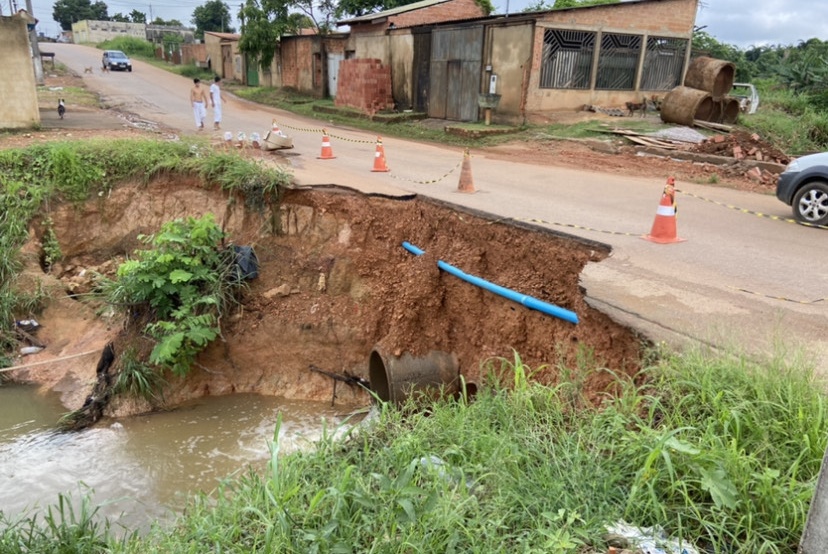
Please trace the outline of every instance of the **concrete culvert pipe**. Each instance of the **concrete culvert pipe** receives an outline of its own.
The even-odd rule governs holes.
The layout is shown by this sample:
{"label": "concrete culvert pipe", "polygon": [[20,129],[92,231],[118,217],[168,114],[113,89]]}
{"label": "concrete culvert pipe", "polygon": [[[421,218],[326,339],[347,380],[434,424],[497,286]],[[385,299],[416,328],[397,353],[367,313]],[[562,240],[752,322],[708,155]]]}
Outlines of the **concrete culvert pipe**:
{"label": "concrete culvert pipe", "polygon": [[695,119],[709,121],[719,113],[712,99],[710,93],[697,89],[686,87],[674,87],[663,100],[661,110],[661,117],[664,122],[692,126]]}
{"label": "concrete culvert pipe", "polygon": [[738,99],[729,97],[723,101],[722,118],[722,123],[729,124],[736,124],[740,112],[740,104]]}
{"label": "concrete culvert pipe", "polygon": [[714,99],[719,100],[729,93],[733,85],[735,73],[735,65],[731,62],[704,56],[692,59],[685,77],[684,86],[709,92]]}
{"label": "concrete culvert pipe", "polygon": [[432,351],[419,358],[406,353],[399,357],[390,355],[376,346],[369,356],[369,377],[371,388],[381,401],[401,404],[409,397],[417,394],[434,395],[442,388],[445,393],[454,394],[459,388],[459,373],[457,357],[453,354],[437,351]]}

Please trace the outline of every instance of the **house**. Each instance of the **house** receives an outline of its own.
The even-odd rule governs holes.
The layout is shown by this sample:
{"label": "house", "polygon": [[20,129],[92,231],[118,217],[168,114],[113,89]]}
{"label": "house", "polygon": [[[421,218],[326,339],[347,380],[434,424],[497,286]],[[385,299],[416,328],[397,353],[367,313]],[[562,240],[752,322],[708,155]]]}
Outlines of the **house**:
{"label": "house", "polygon": [[224,79],[236,80],[243,83],[253,84],[246,79],[244,58],[239,49],[240,34],[204,31],[204,42],[206,49],[208,66],[218,75]]}
{"label": "house", "polygon": [[396,33],[396,29],[486,16],[485,10],[474,0],[422,0],[410,4],[337,22],[339,26],[346,25],[350,26],[350,34],[341,67],[342,72],[339,85],[346,94],[336,95],[336,103],[372,111],[396,107],[401,108],[411,108],[412,87],[416,86],[412,76],[413,55],[415,38],[410,31]]}
{"label": "house", "polygon": [[35,128],[41,121],[39,112],[32,52],[27,25],[35,23],[33,18],[24,12],[10,16],[0,16],[0,52],[3,52],[3,62],[0,66],[0,91],[4,101],[0,103],[0,129]]}
{"label": "house", "polygon": [[75,44],[92,43],[97,43],[125,36],[139,39],[146,40],[146,25],[143,23],[132,23],[112,21],[84,20],[72,23],[72,39]]}
{"label": "house", "polygon": [[[393,102],[396,108],[426,111],[430,117],[467,121],[480,120],[485,106],[494,101],[494,122],[519,123],[556,111],[580,109],[585,105],[617,106],[647,96],[662,95],[681,83],[688,62],[698,0],[629,0],[616,4],[578,7],[506,16],[472,17],[455,21],[417,21],[417,12],[394,12],[402,8],[340,22],[351,24],[351,37],[345,58],[373,58],[390,67]],[[402,7],[439,5],[428,0]]]}
{"label": "house", "polygon": [[323,35],[305,33],[294,36],[283,36],[280,42],[279,51],[281,86],[315,97],[336,97],[338,93],[337,79],[339,74],[339,65],[344,59],[348,38],[347,34],[333,34]]}

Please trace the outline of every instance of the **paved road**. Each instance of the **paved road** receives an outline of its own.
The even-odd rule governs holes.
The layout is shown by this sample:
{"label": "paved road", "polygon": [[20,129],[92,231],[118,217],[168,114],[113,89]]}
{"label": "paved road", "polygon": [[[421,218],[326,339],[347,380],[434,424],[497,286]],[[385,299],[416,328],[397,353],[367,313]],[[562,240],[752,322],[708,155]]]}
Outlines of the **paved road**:
{"label": "paved road", "polygon": [[[503,216],[577,225],[582,229],[549,224],[552,229],[612,245],[613,255],[605,261],[588,265],[581,279],[590,303],[626,324],[634,326],[652,338],[674,344],[699,341],[722,349],[791,356],[805,348],[820,370],[828,372],[828,232],[752,215],[722,206],[727,205],[776,216],[789,217],[789,208],[770,196],[678,182],[679,204],[678,233],[686,242],[661,246],[639,238],[650,231],[665,180],[604,174],[597,168],[569,169],[473,157],[474,195],[457,193],[457,171],[436,183],[428,184],[458,165],[462,158],[460,149],[395,139],[382,140],[391,173],[372,172],[376,137],[361,131],[339,127],[228,97],[224,110],[224,130],[265,133],[274,117],[297,145],[287,158],[300,185],[335,184],[388,193],[414,192]],[[56,44],[56,60],[80,73],[91,64],[96,72],[82,75],[90,89],[100,92],[106,104],[196,135],[187,95],[192,82],[135,60],[133,73],[100,73],[100,51],[83,46]],[[321,128],[328,127],[336,160],[317,160],[321,150]]]}

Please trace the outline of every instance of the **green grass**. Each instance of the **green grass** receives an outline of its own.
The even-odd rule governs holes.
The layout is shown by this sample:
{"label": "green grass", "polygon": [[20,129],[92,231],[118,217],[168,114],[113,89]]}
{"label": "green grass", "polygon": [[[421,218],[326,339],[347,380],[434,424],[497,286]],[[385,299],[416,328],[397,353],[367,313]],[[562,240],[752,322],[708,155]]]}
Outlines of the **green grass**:
{"label": "green grass", "polygon": [[[286,553],[381,552],[573,553],[606,552],[605,526],[623,520],[637,526],[661,525],[669,534],[714,553],[795,553],[826,445],[826,400],[808,369],[774,359],[760,366],[741,358],[689,353],[664,356],[633,379],[617,376],[614,395],[606,395],[596,409],[582,397],[575,370],[555,388],[531,383],[531,370],[516,361],[500,361],[500,378],[490,380],[474,399],[443,400],[427,406],[410,403],[397,410],[386,405],[375,422],[351,430],[346,439],[335,439],[331,429],[313,451],[280,456],[278,441],[274,442],[269,470],[224,481],[214,493],[196,496],[173,527],[156,527],[142,537],[132,536],[120,542],[98,528],[89,530],[88,542],[103,541],[114,552],[282,552]],[[15,553],[33,531],[28,523],[7,526],[0,537]],[[55,543],[66,533],[46,530]],[[70,539],[68,546],[79,544],[83,535]],[[74,548],[71,552],[90,552],[95,549]]]}
{"label": "green grass", "polygon": [[755,114],[740,116],[739,123],[762,137],[789,154],[797,155],[828,150],[828,113],[813,102],[813,98],[807,95],[794,93],[790,90],[768,82],[759,82],[760,106]]}

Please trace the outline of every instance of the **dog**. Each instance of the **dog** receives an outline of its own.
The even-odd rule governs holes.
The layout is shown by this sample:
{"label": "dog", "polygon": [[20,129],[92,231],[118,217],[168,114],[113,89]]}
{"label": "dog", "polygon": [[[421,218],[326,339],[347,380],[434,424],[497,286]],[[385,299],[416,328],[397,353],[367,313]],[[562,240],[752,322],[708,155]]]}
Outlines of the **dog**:
{"label": "dog", "polygon": [[59,99],[57,110],[60,119],[64,119],[64,116],[66,111],[65,104],[63,99]]}
{"label": "dog", "polygon": [[645,97],[641,103],[627,102],[625,104],[627,108],[628,112],[628,116],[633,116],[636,112],[640,112],[641,117],[646,117],[647,107],[648,107],[646,98]]}
{"label": "dog", "polygon": [[84,73],[87,74],[92,74],[93,72],[93,67],[91,66],[89,66],[84,68]]}

